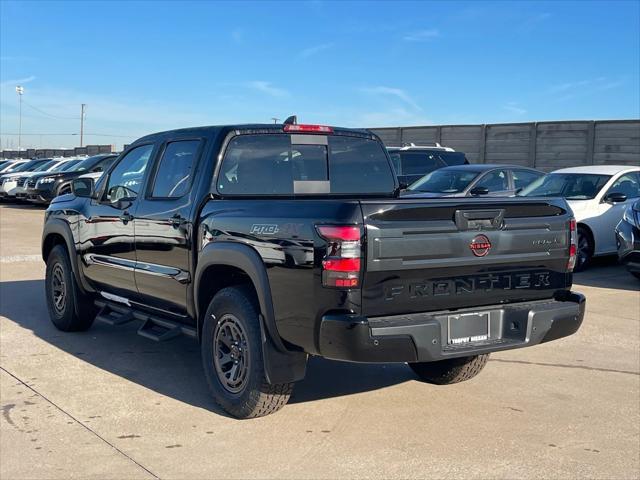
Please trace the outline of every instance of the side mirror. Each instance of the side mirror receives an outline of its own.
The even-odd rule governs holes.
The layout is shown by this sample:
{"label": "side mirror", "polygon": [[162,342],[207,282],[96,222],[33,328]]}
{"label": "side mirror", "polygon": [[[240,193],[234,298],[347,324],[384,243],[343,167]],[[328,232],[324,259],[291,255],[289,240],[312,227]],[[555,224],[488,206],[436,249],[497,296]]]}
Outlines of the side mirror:
{"label": "side mirror", "polygon": [[400,181],[399,184],[399,189],[401,190],[405,190],[409,187],[409,183],[402,181]]}
{"label": "side mirror", "polygon": [[485,195],[489,194],[489,189],[486,187],[478,186],[471,189],[469,193],[474,196]]}
{"label": "side mirror", "polygon": [[94,180],[91,178],[77,178],[72,181],[71,186],[72,191],[75,196],[88,198],[92,197],[94,190]]}
{"label": "side mirror", "polygon": [[617,192],[609,192],[604,196],[603,201],[606,203],[614,204],[619,203],[625,202],[627,199],[627,195],[623,193]]}

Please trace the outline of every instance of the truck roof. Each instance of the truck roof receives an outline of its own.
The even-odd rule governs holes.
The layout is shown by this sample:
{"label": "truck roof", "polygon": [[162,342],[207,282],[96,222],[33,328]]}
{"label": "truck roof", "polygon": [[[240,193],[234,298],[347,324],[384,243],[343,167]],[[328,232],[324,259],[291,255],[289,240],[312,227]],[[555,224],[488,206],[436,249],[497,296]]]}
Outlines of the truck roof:
{"label": "truck roof", "polygon": [[[218,125],[191,127],[170,130],[153,133],[140,138],[134,142],[134,144],[142,141],[146,141],[160,137],[177,134],[184,135],[194,134],[192,135],[208,135],[222,131],[226,132],[236,130],[264,130],[282,133],[285,124],[257,124],[238,124]],[[375,134],[365,129],[356,129],[330,126],[334,132],[351,132],[374,136]],[[308,132],[300,132],[305,134]]]}

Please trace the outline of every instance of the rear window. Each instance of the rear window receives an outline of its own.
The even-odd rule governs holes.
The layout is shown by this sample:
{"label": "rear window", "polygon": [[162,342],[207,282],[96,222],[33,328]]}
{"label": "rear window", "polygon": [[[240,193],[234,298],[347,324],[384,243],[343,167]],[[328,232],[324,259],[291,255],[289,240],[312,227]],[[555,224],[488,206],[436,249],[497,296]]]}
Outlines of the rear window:
{"label": "rear window", "polygon": [[382,145],[371,139],[334,135],[324,136],[314,135],[262,134],[258,135],[240,135],[233,138],[227,147],[218,178],[217,189],[219,193],[229,195],[286,195],[309,194],[388,194],[394,191],[394,176]]}
{"label": "rear window", "polygon": [[399,175],[422,175],[447,165],[440,159],[439,155],[429,152],[418,152],[404,151],[402,152],[390,152],[390,156],[393,164]]}

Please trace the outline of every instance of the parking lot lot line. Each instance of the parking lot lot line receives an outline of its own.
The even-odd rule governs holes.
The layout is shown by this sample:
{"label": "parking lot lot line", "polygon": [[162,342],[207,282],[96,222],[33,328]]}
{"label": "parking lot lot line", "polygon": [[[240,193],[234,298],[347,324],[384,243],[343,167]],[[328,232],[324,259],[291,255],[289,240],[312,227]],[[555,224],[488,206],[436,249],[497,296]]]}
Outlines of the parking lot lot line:
{"label": "parking lot lot line", "polygon": [[42,262],[42,255],[11,255],[9,256],[4,256],[0,257],[0,263],[11,263],[32,262]]}
{"label": "parking lot lot line", "polygon": [[[127,459],[149,474],[152,478],[159,478],[159,477],[124,452],[80,420],[76,418],[70,413],[49,399],[44,395],[21,379],[1,366],[0,369],[1,370],[34,394],[40,397],[54,407],[63,414],[86,430]],[[3,408],[3,416],[8,423],[13,423],[10,419],[8,409]]]}

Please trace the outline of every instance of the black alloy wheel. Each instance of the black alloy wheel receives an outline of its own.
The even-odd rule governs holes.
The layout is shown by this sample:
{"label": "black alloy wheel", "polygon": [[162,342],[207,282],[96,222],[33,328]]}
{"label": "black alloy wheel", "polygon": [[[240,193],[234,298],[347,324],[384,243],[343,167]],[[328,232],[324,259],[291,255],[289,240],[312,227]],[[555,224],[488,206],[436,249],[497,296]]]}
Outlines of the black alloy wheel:
{"label": "black alloy wheel", "polygon": [[214,361],[216,372],[221,383],[224,388],[231,393],[237,393],[243,390],[247,380],[251,354],[248,343],[246,334],[240,321],[232,314],[226,313],[219,321],[216,326],[214,334]]}
{"label": "black alloy wheel", "polygon": [[51,282],[51,298],[53,309],[57,315],[62,316],[65,310],[67,295],[67,284],[65,281],[63,268],[60,263],[53,264]]}

